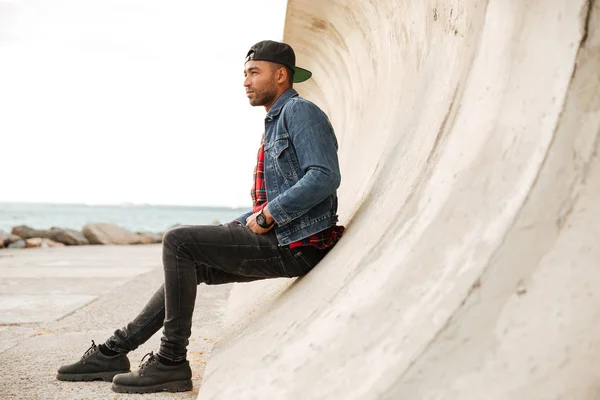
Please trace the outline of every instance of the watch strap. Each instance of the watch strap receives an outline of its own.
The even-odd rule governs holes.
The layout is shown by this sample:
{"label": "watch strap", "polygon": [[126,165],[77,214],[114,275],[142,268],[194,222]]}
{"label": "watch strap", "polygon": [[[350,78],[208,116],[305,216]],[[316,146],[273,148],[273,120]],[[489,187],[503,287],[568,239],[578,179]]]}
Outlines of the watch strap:
{"label": "watch strap", "polygon": [[260,223],[258,217],[256,223],[261,227],[261,228],[266,229],[272,226],[275,222],[274,220],[271,224],[266,224],[266,216],[264,216],[263,210],[261,210],[258,215],[264,217],[260,219],[264,219],[265,225],[264,225]]}

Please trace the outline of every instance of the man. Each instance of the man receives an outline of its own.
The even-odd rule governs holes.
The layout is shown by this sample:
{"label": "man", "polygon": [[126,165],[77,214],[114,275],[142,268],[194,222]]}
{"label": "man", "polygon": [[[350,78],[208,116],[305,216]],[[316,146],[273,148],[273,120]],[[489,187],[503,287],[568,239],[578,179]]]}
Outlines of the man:
{"label": "man", "polygon": [[[56,378],[69,381],[112,380],[112,389],[117,392],[144,393],[162,391],[186,391],[192,389],[191,371],[186,355],[198,283],[210,285],[280,277],[290,278],[305,275],[322,259],[342,235],[344,227],[337,225],[337,189],[341,180],[338,162],[336,137],[327,116],[314,104],[300,97],[292,86],[311,77],[311,72],[295,66],[295,54],[288,44],[271,41],[263,41],[254,45],[247,54],[244,69],[246,94],[252,106],[264,106],[266,110],[265,129],[260,146],[252,190],[253,210],[229,223],[217,226],[182,226],[169,230],[163,238],[164,283],[137,317],[99,346],[93,344],[78,362],[60,367]],[[160,351],[146,355],[138,371],[132,372],[126,354],[145,342],[163,326]]]}

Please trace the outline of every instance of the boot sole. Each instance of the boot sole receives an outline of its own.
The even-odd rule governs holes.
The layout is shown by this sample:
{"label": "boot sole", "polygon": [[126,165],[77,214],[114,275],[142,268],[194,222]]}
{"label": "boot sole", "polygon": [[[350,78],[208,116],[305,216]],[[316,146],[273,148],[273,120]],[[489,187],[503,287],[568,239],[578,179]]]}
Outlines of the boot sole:
{"label": "boot sole", "polygon": [[171,392],[180,392],[189,391],[193,390],[193,385],[191,380],[184,380],[178,381],[167,382],[159,384],[146,386],[136,386],[116,385],[114,382],[111,387],[114,392],[123,393],[145,393],[164,392],[162,391]]}
{"label": "boot sole", "polygon": [[103,372],[80,374],[63,374],[59,373],[56,378],[61,381],[90,381],[101,380],[107,382],[112,382],[113,377],[118,374],[131,372],[128,370],[126,371],[117,371]]}

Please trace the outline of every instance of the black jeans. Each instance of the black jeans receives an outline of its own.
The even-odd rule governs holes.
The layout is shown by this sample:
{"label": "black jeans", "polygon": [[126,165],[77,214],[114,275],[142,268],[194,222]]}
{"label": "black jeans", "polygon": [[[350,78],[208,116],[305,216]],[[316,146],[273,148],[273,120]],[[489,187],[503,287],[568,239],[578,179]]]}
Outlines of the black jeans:
{"label": "black jeans", "polygon": [[263,235],[256,234],[246,227],[235,223],[228,223],[223,225],[211,226],[198,226],[186,225],[168,230],[163,239],[163,250],[164,284],[160,287],[137,317],[123,328],[117,330],[105,343],[108,348],[119,353],[125,353],[134,350],[164,326],[159,355],[169,360],[177,362],[185,359],[196,297],[197,285],[201,283],[212,285],[234,282],[246,282],[269,278],[302,276],[311,270],[325,255],[329,249],[323,250],[312,247],[303,247],[291,249],[287,246],[280,246],[273,230]]}

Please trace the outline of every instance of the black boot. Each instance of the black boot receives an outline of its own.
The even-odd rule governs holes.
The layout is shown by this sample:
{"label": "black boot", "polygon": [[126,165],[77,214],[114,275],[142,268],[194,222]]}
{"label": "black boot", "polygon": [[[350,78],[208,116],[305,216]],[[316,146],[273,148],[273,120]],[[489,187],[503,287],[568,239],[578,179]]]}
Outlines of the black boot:
{"label": "black boot", "polygon": [[[116,375],[113,380],[111,388],[113,391],[123,393],[146,393],[166,391],[173,392],[191,391],[193,387],[191,378],[192,374],[190,366],[187,360],[184,363],[176,365],[166,365],[161,362],[157,355],[151,352],[145,355],[138,371]],[[150,356],[145,363],[144,360],[146,356]]]}
{"label": "black boot", "polygon": [[113,356],[107,356],[103,354],[98,346],[92,340],[92,345],[84,354],[78,362],[71,364],[61,366],[58,370],[57,379],[63,381],[86,381],[101,380],[110,382],[116,374],[130,372],[130,362],[125,354],[120,354]]}

